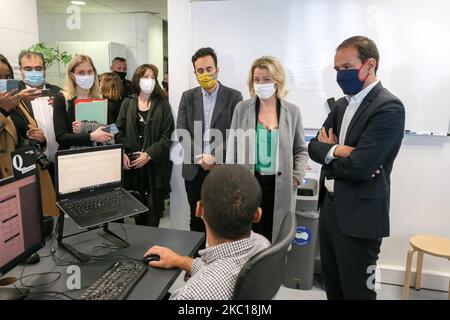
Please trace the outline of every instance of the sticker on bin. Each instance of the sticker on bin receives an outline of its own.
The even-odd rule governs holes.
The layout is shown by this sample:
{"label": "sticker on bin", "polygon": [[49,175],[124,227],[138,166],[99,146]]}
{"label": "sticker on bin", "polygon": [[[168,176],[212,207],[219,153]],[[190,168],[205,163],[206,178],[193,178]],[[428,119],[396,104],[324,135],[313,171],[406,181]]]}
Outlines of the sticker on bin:
{"label": "sticker on bin", "polygon": [[308,228],[304,226],[298,226],[296,231],[296,235],[293,241],[293,243],[297,245],[302,246],[309,244],[311,242],[312,238],[311,230]]}

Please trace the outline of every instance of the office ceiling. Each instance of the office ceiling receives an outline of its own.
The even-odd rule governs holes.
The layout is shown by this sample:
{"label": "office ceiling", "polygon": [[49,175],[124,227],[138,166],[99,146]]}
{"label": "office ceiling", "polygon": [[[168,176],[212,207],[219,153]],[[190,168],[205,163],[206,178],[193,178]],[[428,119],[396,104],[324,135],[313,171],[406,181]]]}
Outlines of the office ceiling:
{"label": "office ceiling", "polygon": [[[144,12],[153,14],[167,21],[167,0],[82,0],[87,3],[81,7],[81,12],[87,14],[111,14]],[[70,0],[37,0],[38,14],[66,14],[66,9],[70,5]]]}

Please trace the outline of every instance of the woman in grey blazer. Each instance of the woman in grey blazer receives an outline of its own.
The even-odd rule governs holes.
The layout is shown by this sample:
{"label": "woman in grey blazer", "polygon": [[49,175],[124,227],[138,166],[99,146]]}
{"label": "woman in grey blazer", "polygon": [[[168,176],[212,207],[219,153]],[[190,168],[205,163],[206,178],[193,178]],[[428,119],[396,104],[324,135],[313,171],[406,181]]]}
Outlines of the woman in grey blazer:
{"label": "woman in grey blazer", "polygon": [[284,69],[280,62],[275,58],[266,56],[255,60],[251,68],[248,79],[248,87],[252,98],[238,103],[234,112],[227,145],[227,163],[235,163],[244,165],[254,173],[260,184],[262,191],[261,207],[263,214],[259,223],[253,225],[253,230],[263,235],[271,241],[275,241],[279,231],[282,219],[287,212],[294,209],[294,192],[304,177],[308,158],[307,148],[304,138],[304,131],[299,107],[284,100],[287,92],[285,83],[286,79]]}

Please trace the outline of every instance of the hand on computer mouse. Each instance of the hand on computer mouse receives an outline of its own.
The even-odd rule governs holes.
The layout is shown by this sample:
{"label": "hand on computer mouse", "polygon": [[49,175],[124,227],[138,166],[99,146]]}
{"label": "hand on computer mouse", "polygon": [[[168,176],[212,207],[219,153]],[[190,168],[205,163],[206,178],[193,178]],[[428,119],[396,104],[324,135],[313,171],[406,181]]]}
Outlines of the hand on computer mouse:
{"label": "hand on computer mouse", "polygon": [[[184,257],[181,256],[172,250],[168,248],[158,246],[154,246],[145,253],[144,257],[151,255],[155,255],[159,256],[159,261],[150,261],[149,266],[167,269],[176,268],[180,268],[184,270],[185,265],[186,265]],[[188,267],[190,266],[185,266]]]}
{"label": "hand on computer mouse", "polygon": [[160,261],[160,257],[159,256],[154,254],[149,254],[151,255],[145,256],[144,255],[143,262],[145,265],[149,265],[151,263],[149,262],[156,261]]}

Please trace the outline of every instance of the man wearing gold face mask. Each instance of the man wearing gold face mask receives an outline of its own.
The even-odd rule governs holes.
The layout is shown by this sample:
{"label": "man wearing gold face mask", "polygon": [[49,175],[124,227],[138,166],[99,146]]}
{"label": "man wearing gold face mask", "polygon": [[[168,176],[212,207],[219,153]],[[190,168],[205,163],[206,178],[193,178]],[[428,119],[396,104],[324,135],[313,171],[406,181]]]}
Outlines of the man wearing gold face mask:
{"label": "man wearing gold face mask", "polygon": [[230,127],[235,105],[243,99],[242,95],[239,91],[226,87],[217,80],[219,72],[217,64],[217,56],[212,48],[201,48],[193,55],[192,60],[195,75],[200,86],[184,92],[180,102],[177,120],[177,129],[178,135],[183,137],[180,141],[183,146],[185,155],[182,172],[190,207],[190,227],[191,231],[205,232],[203,221],[195,216],[196,204],[200,199],[201,187],[209,171],[217,164],[224,163],[226,146],[226,132]]}

